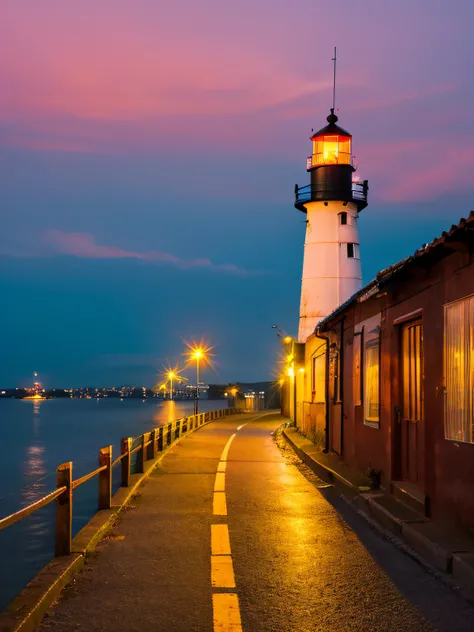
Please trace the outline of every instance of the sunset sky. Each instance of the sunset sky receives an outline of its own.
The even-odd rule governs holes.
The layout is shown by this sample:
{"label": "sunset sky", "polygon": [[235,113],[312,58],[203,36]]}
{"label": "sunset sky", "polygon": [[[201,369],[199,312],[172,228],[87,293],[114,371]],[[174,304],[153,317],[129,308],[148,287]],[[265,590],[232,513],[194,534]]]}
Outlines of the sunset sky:
{"label": "sunset sky", "polygon": [[37,370],[47,386],[151,384],[162,363],[179,361],[186,340],[203,337],[216,346],[216,371],[203,375],[210,382],[272,379],[278,343],[272,323],[296,334],[304,237],[304,216],[293,208],[294,185],[310,182],[304,163],[310,152],[310,129],[322,127],[332,102],[332,48],[338,47],[337,107],[341,126],[351,131],[359,177],[369,180],[369,205],[359,223],[364,284],[380,270],[413,252],[474,209],[474,3],[470,0],[331,1],[309,0],[200,0],[61,0],[3,0],[0,7],[0,332],[0,386],[26,385]]}

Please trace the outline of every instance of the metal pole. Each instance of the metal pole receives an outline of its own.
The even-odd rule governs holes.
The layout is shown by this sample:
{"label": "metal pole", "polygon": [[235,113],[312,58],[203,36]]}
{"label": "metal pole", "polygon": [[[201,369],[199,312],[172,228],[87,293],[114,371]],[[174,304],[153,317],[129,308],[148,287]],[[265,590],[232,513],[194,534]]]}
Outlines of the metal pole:
{"label": "metal pole", "polygon": [[198,405],[199,399],[199,357],[197,357],[196,360],[196,378],[197,382],[196,387],[196,413],[198,413],[199,407],[199,403]]}
{"label": "metal pole", "polygon": [[173,400],[173,377],[171,377],[170,380],[170,400]]}
{"label": "metal pole", "polygon": [[297,424],[297,387],[296,380],[297,382],[296,367],[295,362],[293,362],[293,371],[294,391],[294,421],[295,427]]}

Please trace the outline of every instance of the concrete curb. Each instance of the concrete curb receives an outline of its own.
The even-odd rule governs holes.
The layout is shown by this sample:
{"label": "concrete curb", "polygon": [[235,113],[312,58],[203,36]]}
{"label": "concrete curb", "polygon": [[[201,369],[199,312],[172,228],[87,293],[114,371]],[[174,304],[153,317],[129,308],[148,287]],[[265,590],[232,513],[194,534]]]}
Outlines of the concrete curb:
{"label": "concrete curb", "polygon": [[336,481],[343,485],[350,493],[350,497],[345,499],[350,506],[377,528],[383,534],[388,531],[401,541],[403,551],[405,546],[412,550],[423,562],[426,567],[438,569],[444,572],[460,593],[469,600],[474,601],[474,541],[470,550],[460,550],[459,543],[454,540],[447,546],[446,538],[441,538],[441,543],[429,538],[422,530],[431,526],[429,519],[405,519],[395,516],[378,502],[384,494],[380,491],[363,492],[336,472],[319,462],[296,444],[283,428],[282,434],[298,456],[308,467],[324,480],[332,483]]}
{"label": "concrete curb", "polygon": [[70,583],[76,574],[81,570],[85,563],[85,557],[80,554],[74,554],[70,556],[56,558],[45,567],[10,604],[0,616],[0,632],[31,632],[40,624],[46,612],[59,595],[65,586]]}
{"label": "concrete curb", "polygon": [[286,440],[292,447],[295,452],[306,465],[321,478],[325,481],[331,483],[337,482],[341,484],[350,491],[359,493],[359,488],[346,479],[341,475],[335,471],[319,462],[313,457],[296,445],[286,431],[282,429],[282,433]]}
{"label": "concrete curb", "polygon": [[213,422],[228,419],[234,415],[229,415],[218,419],[210,420],[195,428],[177,439],[154,459],[145,463],[145,472],[131,476],[131,486],[127,488],[120,488],[113,496],[111,509],[97,512],[92,518],[78,533],[72,541],[72,555],[55,558],[34,577],[21,592],[0,614],[0,632],[33,632],[41,622],[48,609],[59,597],[62,591],[74,578],[85,565],[87,556],[93,552],[100,541],[115,524],[118,517],[156,467],[171,450],[189,435]]}

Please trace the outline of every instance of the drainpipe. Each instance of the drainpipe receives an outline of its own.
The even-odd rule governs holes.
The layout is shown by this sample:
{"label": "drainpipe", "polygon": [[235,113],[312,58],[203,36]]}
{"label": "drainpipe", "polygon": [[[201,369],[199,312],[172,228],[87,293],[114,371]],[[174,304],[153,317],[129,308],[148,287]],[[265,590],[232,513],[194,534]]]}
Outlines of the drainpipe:
{"label": "drainpipe", "polygon": [[339,364],[339,370],[340,388],[341,410],[341,458],[344,451],[344,378],[343,380],[344,372],[344,351],[343,353],[344,346],[343,342],[344,330],[344,316],[341,321],[340,341]]}
{"label": "drainpipe", "polygon": [[326,365],[325,388],[325,449],[323,450],[324,454],[329,452],[329,337],[321,334],[317,328],[316,334],[319,338],[323,339],[326,343]]}

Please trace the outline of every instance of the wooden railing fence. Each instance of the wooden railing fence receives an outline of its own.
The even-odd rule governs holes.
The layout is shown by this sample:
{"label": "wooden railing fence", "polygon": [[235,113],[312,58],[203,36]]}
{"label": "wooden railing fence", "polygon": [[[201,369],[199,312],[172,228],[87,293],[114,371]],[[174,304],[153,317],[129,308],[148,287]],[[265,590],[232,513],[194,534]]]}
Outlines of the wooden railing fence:
{"label": "wooden railing fence", "polygon": [[[57,467],[57,489],[42,498],[17,512],[0,520],[0,531],[12,525],[56,500],[56,523],[55,556],[70,555],[72,547],[73,490],[98,475],[98,510],[109,509],[112,505],[112,472],[114,467],[121,465],[121,487],[129,487],[131,482],[131,474],[132,456],[137,452],[136,473],[144,473],[146,461],[154,458],[180,437],[210,421],[242,411],[234,408],[211,411],[181,418],[147,432],[135,439],[128,437],[121,439],[121,454],[112,461],[112,445],[101,448],[99,452],[99,468],[73,481],[73,462],[66,462]],[[132,448],[134,443],[138,444]]]}

